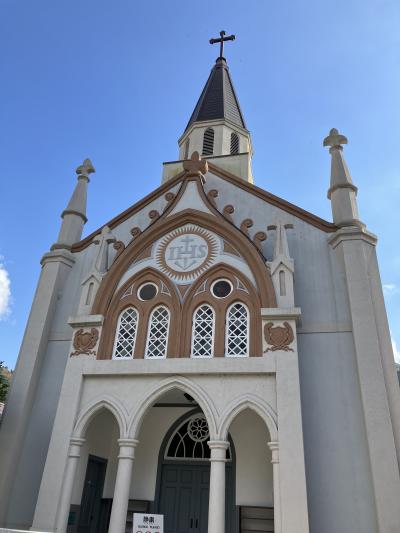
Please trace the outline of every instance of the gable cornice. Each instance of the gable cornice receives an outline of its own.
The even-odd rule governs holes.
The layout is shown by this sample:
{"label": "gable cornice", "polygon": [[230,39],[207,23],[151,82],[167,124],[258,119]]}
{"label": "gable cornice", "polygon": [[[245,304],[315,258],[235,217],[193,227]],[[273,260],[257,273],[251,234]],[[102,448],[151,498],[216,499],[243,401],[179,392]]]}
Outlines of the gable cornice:
{"label": "gable cornice", "polygon": [[[208,161],[209,168],[209,172],[237,186],[245,191],[286,212],[294,216],[327,233],[334,233],[339,229],[336,225],[321,218],[299,207],[252,184],[247,182],[231,173]],[[139,201],[115,217],[105,224],[111,229],[117,226],[138,212],[161,195],[166,193],[185,178],[185,170],[180,173],[154,190]],[[102,226],[80,241],[72,245],[71,250],[74,253],[82,251],[92,243],[93,239],[101,230]]]}

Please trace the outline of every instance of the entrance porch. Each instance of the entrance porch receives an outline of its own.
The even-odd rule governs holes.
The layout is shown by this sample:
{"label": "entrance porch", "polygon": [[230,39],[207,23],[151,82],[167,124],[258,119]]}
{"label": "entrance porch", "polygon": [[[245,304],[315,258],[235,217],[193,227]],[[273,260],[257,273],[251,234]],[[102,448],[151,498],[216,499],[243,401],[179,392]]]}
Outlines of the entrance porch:
{"label": "entrance porch", "polygon": [[252,409],[246,409],[237,414],[229,424],[226,440],[210,440],[210,432],[206,416],[193,398],[176,388],[161,396],[146,413],[136,439],[120,439],[118,422],[110,410],[104,408],[95,414],[88,425],[80,447],[80,456],[77,462],[68,517],[67,533],[131,533],[133,512],[164,514],[164,533],[221,533],[224,529],[228,533],[267,532],[274,531],[273,506],[273,466],[269,432],[263,420]]}

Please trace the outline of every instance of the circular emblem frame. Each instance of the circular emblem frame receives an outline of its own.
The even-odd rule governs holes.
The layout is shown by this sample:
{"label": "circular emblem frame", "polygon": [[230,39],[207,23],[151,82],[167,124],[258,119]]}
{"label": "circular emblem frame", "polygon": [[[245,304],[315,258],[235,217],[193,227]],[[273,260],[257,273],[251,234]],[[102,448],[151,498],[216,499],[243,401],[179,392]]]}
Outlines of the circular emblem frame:
{"label": "circular emblem frame", "polygon": [[[176,229],[162,239],[157,248],[156,257],[157,265],[161,271],[177,282],[185,284],[195,279],[212,265],[217,255],[219,246],[217,238],[206,230],[197,226],[192,225]],[[177,268],[173,268],[173,263],[170,256],[167,260],[167,252],[173,250],[168,247],[173,241],[186,236],[188,237],[184,246],[174,247],[174,258]],[[190,237],[199,237],[205,243],[201,251],[199,245],[189,245]],[[196,246],[201,253],[196,257]],[[186,258],[190,257],[191,261]],[[187,260],[187,265],[184,264]],[[179,249],[175,252],[178,247]]]}

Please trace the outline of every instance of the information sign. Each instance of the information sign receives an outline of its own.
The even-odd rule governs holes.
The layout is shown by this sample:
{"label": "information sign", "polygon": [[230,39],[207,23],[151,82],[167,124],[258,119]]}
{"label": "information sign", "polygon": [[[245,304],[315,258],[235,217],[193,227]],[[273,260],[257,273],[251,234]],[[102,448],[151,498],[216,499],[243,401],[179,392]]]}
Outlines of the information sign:
{"label": "information sign", "polygon": [[151,514],[133,513],[133,533],[164,533],[164,526],[163,528],[164,517],[163,515]]}

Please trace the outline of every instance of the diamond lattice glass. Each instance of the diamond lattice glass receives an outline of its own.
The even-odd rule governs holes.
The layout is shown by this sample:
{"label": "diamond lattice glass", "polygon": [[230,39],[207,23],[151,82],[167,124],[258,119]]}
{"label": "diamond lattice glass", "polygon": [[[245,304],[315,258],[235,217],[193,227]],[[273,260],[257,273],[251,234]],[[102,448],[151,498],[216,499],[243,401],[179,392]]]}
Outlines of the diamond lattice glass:
{"label": "diamond lattice glass", "polygon": [[228,356],[244,356],[248,355],[248,312],[246,308],[243,304],[237,303],[232,305],[228,311],[227,322],[227,332],[226,345],[227,343],[226,351]]}
{"label": "diamond lattice glass", "polygon": [[134,350],[136,338],[138,319],[138,312],[133,308],[129,308],[124,311],[121,314],[118,322],[117,335],[115,344],[113,357],[118,359],[123,358],[132,358]]}

